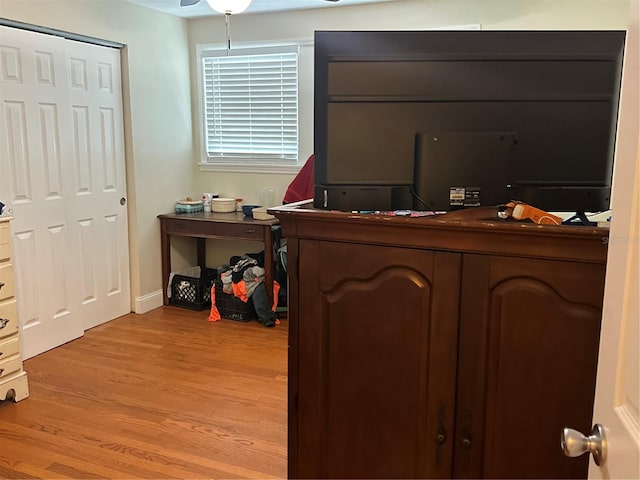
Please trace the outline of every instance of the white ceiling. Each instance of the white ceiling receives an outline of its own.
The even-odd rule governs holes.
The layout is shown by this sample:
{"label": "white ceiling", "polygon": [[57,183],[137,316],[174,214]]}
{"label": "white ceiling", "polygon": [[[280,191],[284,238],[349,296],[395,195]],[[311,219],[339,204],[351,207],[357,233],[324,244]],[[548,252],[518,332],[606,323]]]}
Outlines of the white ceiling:
{"label": "white ceiling", "polygon": [[[253,0],[248,9],[243,13],[258,13],[330,7],[336,7],[360,4],[386,2],[399,0],[341,0],[337,2],[333,2],[324,0]],[[201,0],[195,5],[184,7],[180,7],[180,0],[128,0],[128,1],[180,17],[187,18],[192,18],[213,15],[221,15],[211,9],[205,0]]]}

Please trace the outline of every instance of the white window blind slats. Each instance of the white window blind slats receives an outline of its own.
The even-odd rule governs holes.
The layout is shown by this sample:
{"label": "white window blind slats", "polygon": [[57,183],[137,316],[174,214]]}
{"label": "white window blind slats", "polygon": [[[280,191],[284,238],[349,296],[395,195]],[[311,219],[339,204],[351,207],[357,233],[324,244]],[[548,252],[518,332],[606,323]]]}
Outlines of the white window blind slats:
{"label": "white window blind slats", "polygon": [[298,58],[296,50],[291,52],[248,55],[204,56],[202,60],[206,146],[207,157],[213,159],[247,158],[259,161],[288,160],[298,160]]}

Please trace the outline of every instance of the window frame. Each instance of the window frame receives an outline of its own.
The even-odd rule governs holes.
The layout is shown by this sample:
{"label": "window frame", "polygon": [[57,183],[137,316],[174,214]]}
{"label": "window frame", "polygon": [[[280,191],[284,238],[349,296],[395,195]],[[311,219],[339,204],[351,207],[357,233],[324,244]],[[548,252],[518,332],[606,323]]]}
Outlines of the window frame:
{"label": "window frame", "polygon": [[226,46],[219,44],[204,44],[196,46],[197,53],[196,57],[198,82],[198,117],[200,136],[199,142],[200,152],[199,166],[201,171],[212,171],[258,173],[276,173],[289,174],[298,172],[307,159],[301,157],[300,127],[301,119],[301,96],[300,79],[301,53],[302,47],[313,46],[313,42],[308,40],[292,40],[275,43],[245,44],[234,44],[230,51],[231,54],[241,55],[246,54],[272,53],[278,49],[285,50],[295,49],[298,55],[297,62],[298,75],[297,82],[297,160],[276,160],[270,159],[260,160],[248,157],[237,157],[226,159],[213,158],[208,156],[206,144],[207,140],[207,133],[206,114],[204,102],[205,97],[204,84],[203,58],[207,56],[207,52],[215,52],[217,56],[225,56],[227,52]]}

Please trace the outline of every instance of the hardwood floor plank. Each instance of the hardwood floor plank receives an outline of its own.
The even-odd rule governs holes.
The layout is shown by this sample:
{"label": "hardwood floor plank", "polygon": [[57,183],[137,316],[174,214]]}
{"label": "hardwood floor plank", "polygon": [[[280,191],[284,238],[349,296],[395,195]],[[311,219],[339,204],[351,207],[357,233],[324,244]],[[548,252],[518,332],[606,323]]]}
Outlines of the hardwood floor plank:
{"label": "hardwood floor plank", "polygon": [[85,480],[96,479],[101,479],[105,477],[95,475],[89,472],[79,470],[75,468],[65,465],[54,463],[47,469],[47,474],[53,473],[64,474],[68,478],[87,479]]}
{"label": "hardwood floor plank", "polygon": [[207,322],[208,312],[195,312],[174,307],[163,307],[143,315],[128,315],[85,332],[85,336],[26,361],[24,365],[29,377],[30,397],[20,403],[0,402],[0,469],[0,475],[4,478],[110,478],[116,479],[197,478],[282,478],[286,477],[287,407],[287,322],[269,330],[256,322],[245,323],[231,321]]}
{"label": "hardwood floor plank", "polygon": [[29,475],[21,471],[1,465],[0,466],[0,478],[13,479],[13,478],[28,479],[37,479],[40,477]]}
{"label": "hardwood floor plank", "polygon": [[14,477],[5,477],[8,478],[14,478],[27,479],[32,478],[36,479],[59,480],[70,478],[66,475],[40,468],[34,465],[20,462],[14,468],[17,473]]}
{"label": "hardwood floor plank", "polygon": [[[75,458],[80,454],[70,450],[58,442],[47,442],[40,438],[27,441],[14,442],[11,444],[3,447],[1,455],[7,458],[13,458],[20,465],[26,464],[35,466],[46,471],[54,464],[66,465],[77,470],[85,470],[90,473],[105,478],[128,478],[127,468],[134,472],[132,465],[123,464],[115,459],[110,462],[101,459],[97,461],[89,456],[82,455],[82,458]],[[148,478],[153,478],[150,471]],[[21,477],[6,477],[12,479]],[[64,477],[68,479],[77,477]],[[84,448],[79,451],[84,453]],[[42,478],[49,478],[47,475]]]}

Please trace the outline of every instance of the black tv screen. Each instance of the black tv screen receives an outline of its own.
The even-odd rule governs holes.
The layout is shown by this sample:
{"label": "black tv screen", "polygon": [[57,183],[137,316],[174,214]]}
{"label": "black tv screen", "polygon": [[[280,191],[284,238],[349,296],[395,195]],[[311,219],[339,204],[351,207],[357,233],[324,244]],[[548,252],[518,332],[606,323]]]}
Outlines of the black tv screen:
{"label": "black tv screen", "polygon": [[[321,31],[315,33],[315,207],[340,210],[449,209],[468,206],[485,206],[519,199],[548,211],[591,212],[609,208],[625,31]],[[453,188],[469,187],[469,201],[461,206]],[[430,149],[425,139],[435,134],[447,142]],[[493,141],[506,133],[508,140],[499,144]]]}

